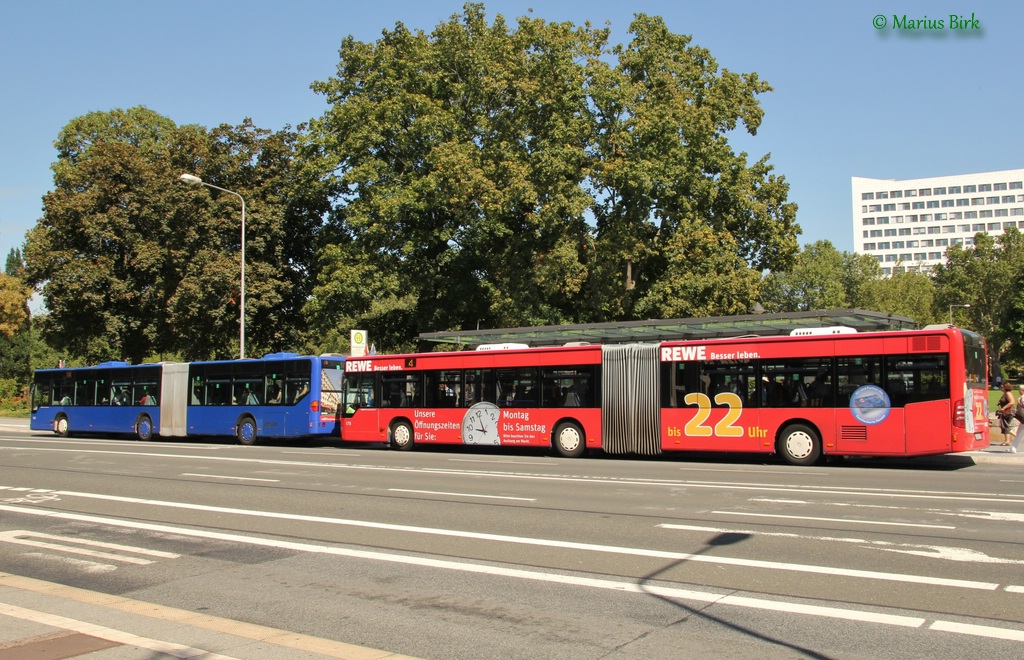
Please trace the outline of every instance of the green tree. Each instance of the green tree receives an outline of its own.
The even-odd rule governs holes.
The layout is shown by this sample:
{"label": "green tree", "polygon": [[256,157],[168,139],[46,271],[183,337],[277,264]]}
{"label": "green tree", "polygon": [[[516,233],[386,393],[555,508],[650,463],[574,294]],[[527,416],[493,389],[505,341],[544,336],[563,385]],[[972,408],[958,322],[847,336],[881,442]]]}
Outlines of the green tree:
{"label": "green tree", "polygon": [[25,246],[26,281],[40,288],[50,314],[44,331],[53,345],[88,362],[126,358],[136,362],[152,357],[210,358],[237,355],[239,287],[240,210],[236,199],[189,187],[176,180],[182,172],[194,173],[219,186],[240,192],[252,206],[247,233],[247,331],[251,327],[254,352],[296,345],[301,324],[297,311],[309,290],[304,288],[310,261],[303,239],[313,235],[307,219],[317,211],[289,205],[297,174],[292,157],[299,136],[287,131],[274,134],[254,128],[248,121],[237,127],[222,126],[212,131],[196,126],[177,127],[171,120],[140,106],[127,110],[94,112],[72,120],[58,135],[53,191],[44,196],[44,216],[31,231]]}
{"label": "green tree", "polygon": [[907,317],[922,325],[945,322],[945,317],[936,314],[935,307],[936,286],[930,276],[917,272],[899,271],[888,278],[880,277],[871,282],[868,306],[862,308],[894,315]]}
{"label": "green tree", "polygon": [[6,259],[4,271],[5,274],[16,277],[21,277],[24,272],[24,261],[21,249],[16,248],[12,248],[9,253]]}
{"label": "green tree", "polygon": [[1024,319],[1024,308],[1018,308],[1018,304],[1024,306],[1024,302],[1014,288],[1024,272],[1024,237],[1018,229],[1010,228],[996,238],[982,232],[975,234],[972,247],[950,246],[946,253],[946,263],[938,265],[934,268],[936,314],[948,313],[949,305],[971,304],[970,308],[956,310],[958,317],[968,319],[968,327],[987,337],[993,374],[997,374],[1003,361],[1021,355],[1020,342],[1018,333],[1020,319]]}
{"label": "green tree", "polygon": [[16,277],[0,273],[0,336],[10,339],[23,327],[29,318],[28,301],[31,291]]}
{"label": "green tree", "polygon": [[[755,75],[720,72],[705,50],[687,47],[689,38],[669,34],[661,20],[640,16],[633,25],[634,41],[628,48],[608,49],[609,31],[524,17],[511,28],[500,15],[489,26],[482,5],[471,4],[429,34],[398,25],[373,44],[344,39],[336,77],[313,85],[330,103],[325,115],[312,123],[306,161],[319,171],[332,196],[333,209],[319,258],[320,278],[306,312],[322,327],[354,322],[378,337],[410,337],[421,331],[463,327],[591,321],[703,309],[718,312],[746,308],[755,297],[760,269],[788,263],[796,249],[795,205],[785,201],[789,185],[772,173],[766,157],[748,167],[745,154],[733,154],[725,137],[741,120],[752,133],[762,118],[754,96],[768,89]],[[686,261],[697,255],[710,261],[704,270]],[[677,301],[680,292],[697,298]]]}
{"label": "green tree", "polygon": [[863,289],[871,271],[866,262],[839,251],[828,240],[820,240],[805,246],[796,258],[792,267],[784,271],[774,271],[765,276],[762,304],[768,312],[794,312],[821,309],[840,309],[851,307],[851,293],[865,300]]}
{"label": "green tree", "polygon": [[592,272],[596,320],[658,314],[658,306],[651,306],[648,291],[688,286],[683,282],[665,283],[660,280],[683,276],[705,279],[697,288],[706,292],[704,298],[693,301],[693,307],[723,313],[749,307],[757,298],[756,278],[744,276],[746,301],[718,306],[711,295],[721,274],[710,268],[681,271],[667,266],[678,259],[676,234],[702,224],[714,232],[715,261],[756,272],[787,269],[797,251],[796,205],[787,201],[788,184],[774,173],[766,155],[750,165],[746,153],[734,153],[727,136],[742,123],[750,135],[755,135],[764,115],[756,96],[772,90],[756,73],[739,74],[719,68],[708,50],[691,44],[691,37],[671,33],[661,18],[639,14],[630,26],[631,44],[613,47],[610,58],[589,61],[587,70],[596,126],[589,184],[596,200],[592,208],[598,231]]}

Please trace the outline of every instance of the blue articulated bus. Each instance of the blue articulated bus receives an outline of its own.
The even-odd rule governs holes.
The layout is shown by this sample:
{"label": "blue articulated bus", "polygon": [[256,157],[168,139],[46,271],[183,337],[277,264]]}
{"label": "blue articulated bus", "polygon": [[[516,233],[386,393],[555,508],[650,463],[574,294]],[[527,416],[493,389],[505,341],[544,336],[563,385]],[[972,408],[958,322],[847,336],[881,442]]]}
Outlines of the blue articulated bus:
{"label": "blue articulated bus", "polygon": [[45,369],[36,371],[32,389],[31,430],[49,430],[64,438],[74,434],[131,435],[143,441],[158,437],[235,437],[240,444],[252,445],[260,438],[296,439],[317,436],[341,436],[338,411],[344,377],[344,356],[302,356],[291,353],[274,353],[258,359],[131,365],[125,362],[106,362],[92,367]]}

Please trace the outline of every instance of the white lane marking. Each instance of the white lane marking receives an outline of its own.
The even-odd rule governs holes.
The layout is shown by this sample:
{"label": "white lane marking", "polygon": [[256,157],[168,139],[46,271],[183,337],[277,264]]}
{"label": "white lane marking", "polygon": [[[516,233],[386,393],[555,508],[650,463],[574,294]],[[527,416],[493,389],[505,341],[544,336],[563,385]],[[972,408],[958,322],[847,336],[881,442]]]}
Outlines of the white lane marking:
{"label": "white lane marking", "polygon": [[994,627],[943,621],[935,621],[928,628],[933,630],[1008,640],[1015,641],[1024,641],[1024,631],[1003,629]]}
{"label": "white lane marking", "polygon": [[141,636],[57,615],[45,613],[0,602],[0,614],[53,627],[72,631],[125,645],[139,647],[178,658],[202,658],[206,660],[237,660],[237,658],[214,653],[205,650]]}
{"label": "white lane marking", "polygon": [[[735,472],[748,473],[751,471],[746,468],[711,468],[689,467],[679,467],[678,471],[715,472]],[[832,476],[831,472],[823,472],[805,471],[797,466],[796,470],[800,476]],[[794,470],[758,470],[757,474],[782,474],[790,476],[794,474]]]}
{"label": "white lane marking", "polygon": [[[330,456],[336,456],[339,454],[335,451],[322,451],[318,452],[304,451],[282,451],[281,454],[296,455]],[[344,452],[344,457],[358,457],[362,454],[354,453]]]}
{"label": "white lane marking", "polygon": [[1005,587],[1006,592],[1020,593],[1024,593],[1024,586],[1009,585]]}
{"label": "white lane marking", "polygon": [[507,460],[465,459],[461,458],[450,458],[449,462],[478,463],[490,464],[509,465],[547,466],[556,466],[560,464],[553,462],[534,462]]}
{"label": "white lane marking", "polygon": [[0,533],[0,542],[24,545],[109,560],[142,565],[153,564],[152,560],[84,548],[78,546],[84,546],[163,558],[179,558],[178,554],[92,540],[57,536],[53,535],[22,530],[11,530]]}
{"label": "white lane marking", "polygon": [[675,588],[520,569],[407,555],[402,555],[248,536],[97,516],[0,506],[0,510],[9,510],[66,519],[190,536],[305,552],[374,560],[503,577],[507,577],[635,593],[643,593],[709,603],[718,603],[776,611],[791,612],[908,627],[921,627],[926,619],[841,608],[825,607]]}
{"label": "white lane marking", "polygon": [[[997,499],[1004,504],[1024,504],[1024,498],[1017,494],[987,493],[961,493],[949,494],[939,491],[917,491],[790,485],[784,485],[730,482],[709,482],[678,480],[638,479],[617,479],[594,477],[566,476],[506,472],[400,467],[260,459],[231,456],[205,456],[182,454],[165,454],[153,452],[128,452],[105,450],[85,450],[70,448],[18,447],[17,451],[108,454],[135,457],[155,457],[247,463],[266,465],[286,465],[292,467],[304,467],[411,473],[434,475],[477,476],[512,479],[609,485],[650,486],[680,488],[697,488],[738,491],[797,492],[801,493],[872,497],[988,502]],[[198,445],[192,448],[215,450],[225,448],[220,446]],[[0,446],[0,451],[13,448]]]}
{"label": "white lane marking", "polygon": [[[865,611],[848,608],[828,607],[667,587],[562,574],[549,573],[403,555],[399,555],[269,539],[87,515],[0,506],[2,510],[132,528],[291,550],[382,561],[480,574],[641,594],[651,594],[665,597],[738,607],[911,628],[921,628],[927,622],[924,618]],[[928,629],[964,634],[1015,639],[1022,632],[991,626],[971,626],[938,620],[929,625]]]}
{"label": "white lane marking", "polygon": [[835,518],[784,515],[780,514],[769,514],[731,511],[712,511],[712,513],[720,515],[730,515],[769,518],[792,520],[800,520],[857,524],[937,529],[956,529],[956,526],[922,524],[890,522],[886,521],[870,521]]}
{"label": "white lane marking", "polygon": [[117,570],[117,566],[114,565],[51,554],[43,552],[30,552],[25,552],[25,556],[33,557],[66,565],[89,574],[98,574],[111,572]]}
{"label": "white lane marking", "polygon": [[[210,512],[319,523],[488,541],[606,553],[749,567],[892,581],[984,590],[996,590],[1000,585],[992,583],[907,574],[887,573],[844,568],[725,557],[718,557],[657,550],[524,537],[364,521],[221,507],[67,491],[57,491],[66,496]],[[23,510],[19,508],[0,505],[0,510]],[[39,516],[48,513],[40,510]]]}
{"label": "white lane marking", "polygon": [[781,532],[769,532],[753,530],[735,529],[664,523],[656,527],[667,529],[713,533],[746,534],[753,536],[760,536],[782,538],[796,538],[814,541],[849,543],[867,546],[871,548],[891,552],[904,553],[957,562],[1005,564],[1024,564],[1024,560],[998,558],[967,548],[902,543],[846,537],[819,536]]}
{"label": "white lane marking", "polygon": [[479,494],[461,493],[405,489],[387,489],[391,492],[399,492],[421,494],[439,495],[448,496],[478,498],[483,498],[505,500],[527,501],[534,502],[536,498],[529,498],[506,496],[499,496]]}
{"label": "white lane marking", "polygon": [[183,473],[179,476],[188,476],[205,478],[250,481],[266,482],[279,483],[281,480],[273,479],[255,478],[219,475],[191,473]]}

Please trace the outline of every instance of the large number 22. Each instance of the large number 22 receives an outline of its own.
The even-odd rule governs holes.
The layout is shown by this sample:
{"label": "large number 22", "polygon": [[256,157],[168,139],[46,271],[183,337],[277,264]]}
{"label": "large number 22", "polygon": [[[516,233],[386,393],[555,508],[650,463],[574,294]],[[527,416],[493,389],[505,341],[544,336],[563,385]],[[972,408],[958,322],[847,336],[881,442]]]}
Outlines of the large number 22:
{"label": "large number 22", "polygon": [[730,392],[723,392],[715,395],[714,400],[716,404],[728,406],[728,410],[724,417],[714,426],[714,430],[705,424],[711,412],[711,400],[708,395],[701,393],[689,393],[684,398],[684,404],[698,406],[696,415],[686,423],[684,432],[687,436],[704,437],[715,435],[721,437],[741,437],[745,434],[743,429],[734,425],[742,413],[742,401],[737,394]]}

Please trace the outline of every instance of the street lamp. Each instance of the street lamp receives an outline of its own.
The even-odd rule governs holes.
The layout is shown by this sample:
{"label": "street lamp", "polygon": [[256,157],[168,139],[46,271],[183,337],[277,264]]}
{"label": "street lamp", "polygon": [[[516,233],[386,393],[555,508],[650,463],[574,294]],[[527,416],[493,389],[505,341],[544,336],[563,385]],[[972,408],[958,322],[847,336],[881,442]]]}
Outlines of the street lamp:
{"label": "street lamp", "polygon": [[241,272],[240,285],[240,359],[245,359],[245,234],[245,200],[240,194],[206,182],[194,175],[184,173],[179,176],[179,180],[190,185],[203,185],[235,196],[240,200],[242,209],[241,220],[241,245],[240,268]]}
{"label": "street lamp", "polygon": [[969,308],[972,306],[969,304],[951,304],[949,307],[949,324],[953,326],[953,308]]}

